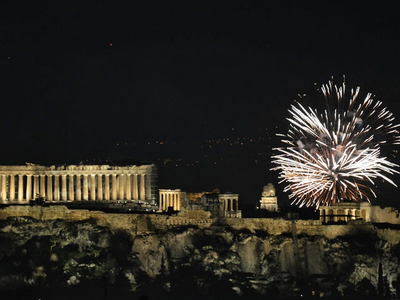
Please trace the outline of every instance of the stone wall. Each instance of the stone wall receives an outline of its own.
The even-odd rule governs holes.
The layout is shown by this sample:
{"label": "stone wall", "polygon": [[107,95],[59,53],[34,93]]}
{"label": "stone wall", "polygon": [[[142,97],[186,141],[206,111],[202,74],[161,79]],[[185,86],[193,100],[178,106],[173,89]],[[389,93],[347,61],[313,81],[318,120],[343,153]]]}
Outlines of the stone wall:
{"label": "stone wall", "polygon": [[399,213],[396,209],[392,207],[388,207],[382,208],[379,206],[371,206],[371,213],[370,218],[372,223],[385,223],[396,224],[400,224],[400,220]]}
{"label": "stone wall", "polygon": [[[253,233],[257,231],[264,231],[271,235],[292,234],[292,221],[281,219],[269,219],[265,218],[243,219],[228,218],[224,219],[215,219],[209,218],[209,214],[196,211],[189,213],[185,216],[170,216],[158,214],[129,214],[107,213],[96,211],[69,209],[64,206],[52,206],[48,207],[34,206],[11,206],[0,210],[0,221],[11,217],[31,217],[40,220],[50,220],[61,219],[69,221],[82,221],[91,219],[101,226],[106,226],[113,230],[127,230],[131,235],[155,232],[162,232],[174,227],[193,225],[203,229],[212,226],[228,226],[236,230],[248,230]],[[361,231],[369,231],[374,232],[376,228],[371,224],[360,223],[354,222],[347,225],[322,225],[319,220],[299,220],[295,222],[297,235],[303,234],[311,236],[320,235],[331,239],[340,236],[350,234],[356,234]],[[389,241],[394,242],[400,240],[400,234],[396,231],[390,232]],[[385,232],[380,235],[385,236]]]}

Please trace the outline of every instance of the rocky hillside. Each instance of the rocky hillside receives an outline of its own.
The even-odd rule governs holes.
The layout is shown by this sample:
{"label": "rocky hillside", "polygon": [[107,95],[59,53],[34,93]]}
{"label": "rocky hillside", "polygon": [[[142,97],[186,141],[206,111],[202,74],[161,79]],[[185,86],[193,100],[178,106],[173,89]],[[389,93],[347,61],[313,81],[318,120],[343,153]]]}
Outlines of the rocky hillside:
{"label": "rocky hillside", "polygon": [[300,234],[295,239],[293,234],[270,235],[263,231],[236,230],[228,226],[212,226],[203,230],[193,225],[174,228],[166,231],[139,235],[125,231],[113,231],[108,227],[98,226],[95,220],[79,221],[48,220],[40,221],[26,217],[15,217],[0,221],[0,287],[3,295],[8,295],[14,299],[106,299],[137,299],[142,295],[147,295],[150,300],[160,297],[167,299],[219,299],[224,298],[277,299],[321,297],[335,299],[345,298],[360,299],[372,298],[379,295],[391,298],[397,298],[400,248],[397,243],[387,241],[383,235],[398,235],[398,231],[360,230],[355,234],[328,239],[324,236],[311,236]]}

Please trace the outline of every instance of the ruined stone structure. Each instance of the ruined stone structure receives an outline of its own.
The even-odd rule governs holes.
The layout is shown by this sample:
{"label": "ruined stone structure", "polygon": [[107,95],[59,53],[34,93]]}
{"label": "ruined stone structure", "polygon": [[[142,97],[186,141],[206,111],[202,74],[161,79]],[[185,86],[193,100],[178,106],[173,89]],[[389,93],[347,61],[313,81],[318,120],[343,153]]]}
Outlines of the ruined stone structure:
{"label": "ruined stone structure", "polygon": [[212,194],[220,194],[221,190],[217,188],[210,192],[205,191],[198,193],[186,193],[186,195],[190,202],[191,201],[196,202],[200,202],[204,200],[205,199],[202,199],[204,196]]}
{"label": "ruined stone structure", "polygon": [[239,194],[227,193],[223,194],[219,194],[218,196],[220,204],[221,217],[234,218],[241,218],[241,210],[240,212],[238,208],[239,206],[239,202],[238,197],[239,199]]}
{"label": "ruined stone structure", "polygon": [[278,211],[278,206],[277,202],[276,191],[272,183],[268,183],[268,185],[264,186],[261,199],[260,202],[260,209],[266,209],[266,210],[275,212]]}
{"label": "ruined stone structure", "polygon": [[39,195],[48,201],[55,202],[88,201],[95,201],[114,202],[120,200],[142,200],[152,203],[156,203],[156,169],[155,165],[135,165],[123,166],[93,165],[44,166],[28,164],[27,166],[0,166],[0,185],[1,189],[0,198],[1,203],[14,204],[25,204]]}
{"label": "ruined stone structure", "polygon": [[330,222],[336,222],[343,221],[347,222],[353,220],[361,219],[369,223],[381,223],[400,224],[399,212],[393,208],[389,207],[385,208],[381,208],[380,206],[374,206],[367,202],[355,203],[357,202],[344,202],[340,203],[336,203],[331,206],[319,206],[320,218],[321,222],[325,223]]}
{"label": "ruined stone structure", "polygon": [[181,209],[183,192],[179,189],[172,190],[170,189],[160,189],[159,192],[159,211],[167,211],[170,206],[174,211],[178,211]]}

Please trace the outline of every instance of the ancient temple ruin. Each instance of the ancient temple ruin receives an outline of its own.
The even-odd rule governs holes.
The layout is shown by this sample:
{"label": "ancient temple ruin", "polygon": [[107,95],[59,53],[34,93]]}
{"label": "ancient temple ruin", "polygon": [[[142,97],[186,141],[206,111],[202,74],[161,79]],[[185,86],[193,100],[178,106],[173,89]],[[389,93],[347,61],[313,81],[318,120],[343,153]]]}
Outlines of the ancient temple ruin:
{"label": "ancient temple ruin", "polygon": [[157,199],[156,186],[157,171],[156,166],[152,164],[146,165],[112,166],[108,165],[82,165],[52,166],[51,167],[29,164],[25,166],[21,165],[17,166],[0,166],[0,185],[1,189],[0,198],[1,203],[14,204],[26,204],[38,196],[42,197],[51,202],[103,201],[112,203],[121,200],[142,200],[150,203],[155,204]]}

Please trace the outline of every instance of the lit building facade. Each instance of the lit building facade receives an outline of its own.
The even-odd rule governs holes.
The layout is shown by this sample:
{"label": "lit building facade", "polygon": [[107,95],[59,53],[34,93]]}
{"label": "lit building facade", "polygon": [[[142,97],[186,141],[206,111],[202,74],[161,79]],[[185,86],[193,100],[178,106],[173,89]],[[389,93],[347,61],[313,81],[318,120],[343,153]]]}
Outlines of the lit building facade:
{"label": "lit building facade", "polygon": [[184,195],[184,193],[179,189],[159,189],[159,211],[168,211],[169,207],[171,207],[173,211],[178,211],[181,209],[182,203],[182,199]]}
{"label": "lit building facade", "polygon": [[276,212],[278,211],[278,206],[276,194],[276,191],[272,183],[268,183],[263,189],[262,196],[260,202],[260,209],[264,209],[269,211]]}
{"label": "lit building facade", "polygon": [[322,223],[348,222],[354,220],[363,220],[369,223],[386,223],[399,225],[400,223],[399,211],[392,207],[388,207],[382,208],[376,205],[372,205],[368,202],[343,202],[339,203],[336,203],[330,206],[319,206],[320,219]]}
{"label": "lit building facade", "polygon": [[35,199],[38,195],[45,198],[49,202],[67,202],[94,201],[115,202],[121,200],[143,200],[155,205],[157,198],[156,188],[157,172],[156,166],[152,164],[148,165],[111,166],[109,165],[82,165],[52,166],[48,167],[44,166],[28,164],[27,166],[0,166],[0,199],[1,203],[12,204],[27,204],[31,200]]}

